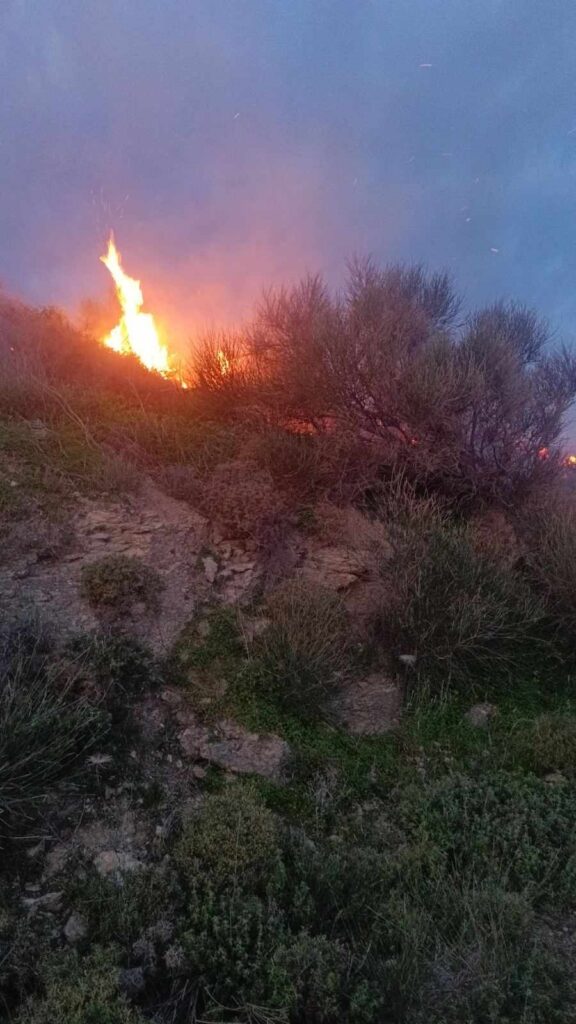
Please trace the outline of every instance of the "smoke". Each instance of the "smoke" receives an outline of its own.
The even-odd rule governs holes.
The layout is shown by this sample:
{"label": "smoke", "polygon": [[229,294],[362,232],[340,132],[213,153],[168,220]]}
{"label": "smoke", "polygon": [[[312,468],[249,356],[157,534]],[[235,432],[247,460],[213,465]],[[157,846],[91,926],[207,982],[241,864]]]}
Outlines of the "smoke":
{"label": "smoke", "polygon": [[147,308],[157,314],[179,347],[210,324],[230,323],[248,315],[262,288],[318,270],[338,286],[349,255],[371,253],[381,260],[420,260],[451,270],[470,305],[508,295],[537,305],[560,327],[570,326],[576,312],[572,198],[576,135],[571,45],[576,28],[576,6],[558,5],[555,18],[538,0],[354,0],[209,0],[140,0],[136,6],[125,0],[4,0],[0,12],[0,124],[2,189],[0,193],[0,279],[32,302],[55,302],[74,312],[83,298],[106,295],[106,271],[97,260],[113,227],[129,273],[141,279]]}

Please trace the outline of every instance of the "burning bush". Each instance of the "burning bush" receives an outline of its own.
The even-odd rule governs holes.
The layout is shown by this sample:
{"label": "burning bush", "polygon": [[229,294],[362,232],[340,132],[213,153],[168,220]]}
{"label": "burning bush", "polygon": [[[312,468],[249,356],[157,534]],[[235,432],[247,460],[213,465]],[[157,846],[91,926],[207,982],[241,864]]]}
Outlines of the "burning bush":
{"label": "burning bush", "polygon": [[446,275],[429,275],[420,268],[391,267],[381,271],[370,262],[352,264],[346,294],[333,299],[318,278],[310,278],[292,290],[268,294],[253,325],[244,334],[240,356],[238,340],[228,365],[219,367],[211,350],[199,355],[196,366],[199,388],[226,405],[227,413],[320,434],[348,432],[365,443],[378,444],[381,464],[401,463],[414,477],[466,501],[481,499],[511,503],[539,484],[552,478],[561,470],[557,447],[563,416],[576,394],[576,358],[564,350],[547,354],[549,336],[546,326],[531,312],[519,306],[498,304],[469,318],[462,326],[456,323],[459,304]]}

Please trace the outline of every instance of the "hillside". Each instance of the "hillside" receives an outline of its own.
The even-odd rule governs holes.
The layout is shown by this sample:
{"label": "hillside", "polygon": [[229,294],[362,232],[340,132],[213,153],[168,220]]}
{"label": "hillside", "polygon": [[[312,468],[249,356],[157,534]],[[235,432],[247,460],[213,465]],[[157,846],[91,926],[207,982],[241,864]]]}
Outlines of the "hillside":
{"label": "hillside", "polygon": [[561,446],[563,418],[576,394],[576,361],[570,352],[553,349],[538,317],[515,306],[498,306],[463,319],[447,278],[401,267],[380,271],[368,264],[354,267],[346,298],[331,296],[316,278],[267,298],[247,328],[208,339],[189,369],[188,388],[100,345],[57,312],[0,302],[0,999],[3,1019],[29,1024],[184,1024],[207,1021],[243,1024],[568,1024],[576,1019],[576,722],[574,640],[576,629],[576,513],[572,477]]}

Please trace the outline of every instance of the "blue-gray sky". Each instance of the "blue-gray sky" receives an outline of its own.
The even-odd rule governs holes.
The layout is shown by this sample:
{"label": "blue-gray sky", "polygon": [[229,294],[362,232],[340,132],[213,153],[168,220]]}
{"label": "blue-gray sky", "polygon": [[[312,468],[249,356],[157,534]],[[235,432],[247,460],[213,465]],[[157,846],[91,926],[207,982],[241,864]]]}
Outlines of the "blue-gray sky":
{"label": "blue-gray sky", "polygon": [[318,268],[338,284],[348,255],[370,253],[383,260],[419,260],[451,270],[469,305],[509,295],[535,305],[569,338],[576,323],[576,3],[572,0],[0,0],[0,279],[8,289],[34,301],[59,303],[72,311],[83,297],[104,293],[107,273],[98,261],[109,227],[114,227],[127,269],[142,279],[147,302],[180,332],[200,322],[244,315],[262,287]]}

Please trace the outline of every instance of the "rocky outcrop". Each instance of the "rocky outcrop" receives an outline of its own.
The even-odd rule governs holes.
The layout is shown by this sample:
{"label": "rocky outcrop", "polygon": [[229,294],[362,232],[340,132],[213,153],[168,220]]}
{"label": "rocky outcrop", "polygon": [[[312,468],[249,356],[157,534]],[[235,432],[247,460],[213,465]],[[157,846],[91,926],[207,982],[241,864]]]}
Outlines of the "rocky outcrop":
{"label": "rocky outcrop", "polygon": [[270,779],[279,780],[290,755],[290,748],[286,742],[274,734],[258,734],[250,732],[237,723],[229,719],[222,719],[211,724],[204,724],[190,709],[181,709],[176,716],[185,727],[179,735],[179,741],[182,752],[186,757],[207,762],[234,773],[243,774],[257,774]]}
{"label": "rocky outcrop", "polygon": [[402,705],[402,694],[400,685],[394,680],[381,673],[374,673],[362,679],[351,681],[344,685],[332,701],[331,710],[334,720],[341,726],[354,735],[377,735],[390,731],[399,725]]}

